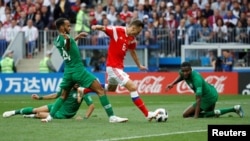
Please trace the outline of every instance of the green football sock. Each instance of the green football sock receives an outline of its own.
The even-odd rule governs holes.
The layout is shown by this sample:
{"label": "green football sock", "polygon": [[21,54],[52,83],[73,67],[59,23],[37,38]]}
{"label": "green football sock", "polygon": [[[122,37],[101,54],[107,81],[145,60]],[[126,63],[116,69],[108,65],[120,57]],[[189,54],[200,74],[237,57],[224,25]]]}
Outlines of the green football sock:
{"label": "green football sock", "polygon": [[100,101],[106,112],[109,117],[113,115],[114,115],[113,108],[112,110],[112,105],[110,104],[108,99],[106,95],[101,96],[99,97]]}
{"label": "green football sock", "polygon": [[33,109],[35,108],[31,107],[26,107],[19,110],[17,110],[16,109],[15,114],[33,114]]}
{"label": "green football sock", "polygon": [[[218,115],[223,115],[231,112],[235,112],[235,109],[233,108],[222,108],[224,109],[219,109],[217,110],[221,113]],[[209,111],[211,112],[206,112],[204,116],[207,117],[212,117],[216,115],[214,112],[215,111]]]}
{"label": "green football sock", "polygon": [[210,112],[205,112],[204,115],[204,117],[214,117],[215,115],[214,111],[208,111]]}
{"label": "green football sock", "polygon": [[219,109],[221,114],[219,115],[223,115],[227,113],[234,112],[235,112],[235,109],[233,108],[222,108],[224,109]]}
{"label": "green football sock", "polygon": [[197,117],[201,118],[204,118],[206,113],[204,112],[200,112],[199,116]]}
{"label": "green football sock", "polygon": [[64,101],[60,96],[59,98],[57,98],[53,105],[51,110],[50,113],[51,116],[54,117],[55,113],[59,110],[62,105]]}

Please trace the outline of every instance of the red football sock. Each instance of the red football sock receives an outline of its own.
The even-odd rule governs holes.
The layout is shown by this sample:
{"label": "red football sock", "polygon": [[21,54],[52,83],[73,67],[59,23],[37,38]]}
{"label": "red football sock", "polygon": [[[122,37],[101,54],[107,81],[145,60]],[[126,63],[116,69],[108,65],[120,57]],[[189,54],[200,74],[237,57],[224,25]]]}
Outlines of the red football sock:
{"label": "red football sock", "polygon": [[138,107],[145,116],[146,118],[148,115],[148,110],[144,104],[144,103],[140,97],[135,98],[137,99],[133,99],[134,104]]}

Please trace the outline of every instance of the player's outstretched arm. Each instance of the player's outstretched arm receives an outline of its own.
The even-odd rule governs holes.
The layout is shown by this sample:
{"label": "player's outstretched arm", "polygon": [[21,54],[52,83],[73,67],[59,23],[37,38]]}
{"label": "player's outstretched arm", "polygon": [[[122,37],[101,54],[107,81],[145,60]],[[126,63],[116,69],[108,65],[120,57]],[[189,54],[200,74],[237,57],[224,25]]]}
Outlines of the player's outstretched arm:
{"label": "player's outstretched arm", "polygon": [[173,86],[183,80],[184,79],[180,76],[178,76],[173,82],[167,85],[166,90],[167,91],[173,88]]}
{"label": "player's outstretched arm", "polygon": [[88,33],[84,32],[82,32],[76,36],[74,40],[77,41],[79,39],[84,38],[88,36]]}
{"label": "player's outstretched arm", "polygon": [[93,112],[95,108],[93,103],[89,105],[84,117],[86,119],[88,119],[91,115]]}
{"label": "player's outstretched arm", "polygon": [[32,99],[37,100],[46,100],[55,99],[59,96],[58,95],[57,93],[53,93],[53,94],[46,95],[44,96],[40,96],[36,94],[32,94],[31,97]]}
{"label": "player's outstretched arm", "polygon": [[[81,116],[76,117],[77,120],[82,120],[84,118],[84,119],[88,119],[91,115],[93,112],[95,108],[94,103],[93,105],[93,101],[90,95],[86,94],[88,95],[84,95],[83,101],[84,100],[88,106],[88,108],[86,112],[84,117],[82,118]],[[83,100],[79,101],[82,102],[82,101]]]}
{"label": "player's outstretched arm", "polygon": [[105,31],[106,29],[106,27],[101,25],[92,25],[91,28],[93,30],[98,30]]}
{"label": "player's outstretched arm", "polygon": [[199,117],[200,110],[201,100],[201,96],[196,96],[196,104],[194,117],[195,119]]}
{"label": "player's outstretched arm", "polygon": [[137,54],[135,50],[129,50],[131,55],[131,56],[139,69],[143,71],[147,70],[147,68],[145,66],[141,65],[141,64],[138,58]]}

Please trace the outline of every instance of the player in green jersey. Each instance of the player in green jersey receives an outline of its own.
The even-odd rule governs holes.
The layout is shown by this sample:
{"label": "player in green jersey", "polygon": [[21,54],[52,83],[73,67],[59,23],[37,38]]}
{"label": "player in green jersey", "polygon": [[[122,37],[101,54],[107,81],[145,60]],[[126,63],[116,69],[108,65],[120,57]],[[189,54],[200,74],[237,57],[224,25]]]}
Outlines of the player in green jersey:
{"label": "player in green jersey", "polygon": [[[75,84],[73,88],[71,90],[68,97],[59,110],[56,112],[55,117],[57,119],[66,119],[74,117],[76,114],[81,105],[82,101],[84,100],[88,106],[88,110],[86,112],[84,117],[85,119],[89,118],[92,113],[94,110],[94,106],[93,101],[90,95],[89,94],[85,94],[78,102],[78,98],[81,92],[82,93],[86,93],[91,92],[91,90],[82,88],[77,84]],[[54,103],[52,103],[50,104],[35,108],[31,107],[28,107],[22,108],[18,110],[7,111],[3,113],[3,117],[7,118],[15,115],[24,115],[24,117],[37,118],[46,118],[49,114],[52,108]],[[43,96],[41,97],[36,94],[34,94],[32,95],[32,99],[38,100],[42,100],[42,99],[46,100],[55,99],[59,97],[61,93],[59,92],[48,95]]]}
{"label": "player in green jersey", "polygon": [[229,108],[217,109],[215,110],[216,103],[218,99],[218,93],[214,86],[206,82],[202,76],[196,71],[192,70],[191,64],[187,62],[182,62],[181,67],[178,78],[175,79],[172,83],[167,86],[166,90],[172,89],[174,85],[184,80],[187,84],[194,92],[197,100],[184,111],[183,116],[185,118],[192,117],[196,118],[209,117],[219,117],[219,116],[230,112],[234,112],[238,114],[241,117],[245,116],[241,106],[242,105],[236,105],[233,107]]}
{"label": "player in green jersey", "polygon": [[58,18],[55,23],[59,34],[54,43],[61,55],[64,61],[64,73],[62,82],[60,83],[60,87],[62,90],[61,95],[56,101],[50,113],[46,118],[40,120],[43,122],[47,122],[51,121],[54,116],[55,118],[55,114],[60,108],[63,104],[65,100],[68,96],[71,88],[75,83],[78,83],[81,87],[88,88],[92,89],[95,93],[96,92],[99,97],[100,101],[106,112],[109,118],[109,122],[113,123],[124,122],[128,121],[128,119],[126,118],[121,118],[117,116],[115,116],[111,105],[106,95],[104,90],[101,86],[99,82],[94,75],[87,71],[85,67],[83,66],[82,59],[80,55],[80,52],[76,42],[78,39],[88,36],[86,35],[88,34],[83,32],[79,34],[74,38],[72,38],[69,33],[70,33],[71,27],[70,21],[64,18]]}

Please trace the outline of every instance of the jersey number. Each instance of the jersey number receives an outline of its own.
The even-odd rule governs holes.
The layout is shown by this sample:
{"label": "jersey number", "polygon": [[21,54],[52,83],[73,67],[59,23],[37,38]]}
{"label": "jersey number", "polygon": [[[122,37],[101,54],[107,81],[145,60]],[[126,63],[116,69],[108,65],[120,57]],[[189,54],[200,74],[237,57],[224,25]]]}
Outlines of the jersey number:
{"label": "jersey number", "polygon": [[63,49],[62,52],[63,53],[62,56],[64,60],[69,60],[70,62],[71,59],[67,52]]}
{"label": "jersey number", "polygon": [[123,44],[122,49],[124,51],[126,51],[126,46],[127,45]]}

